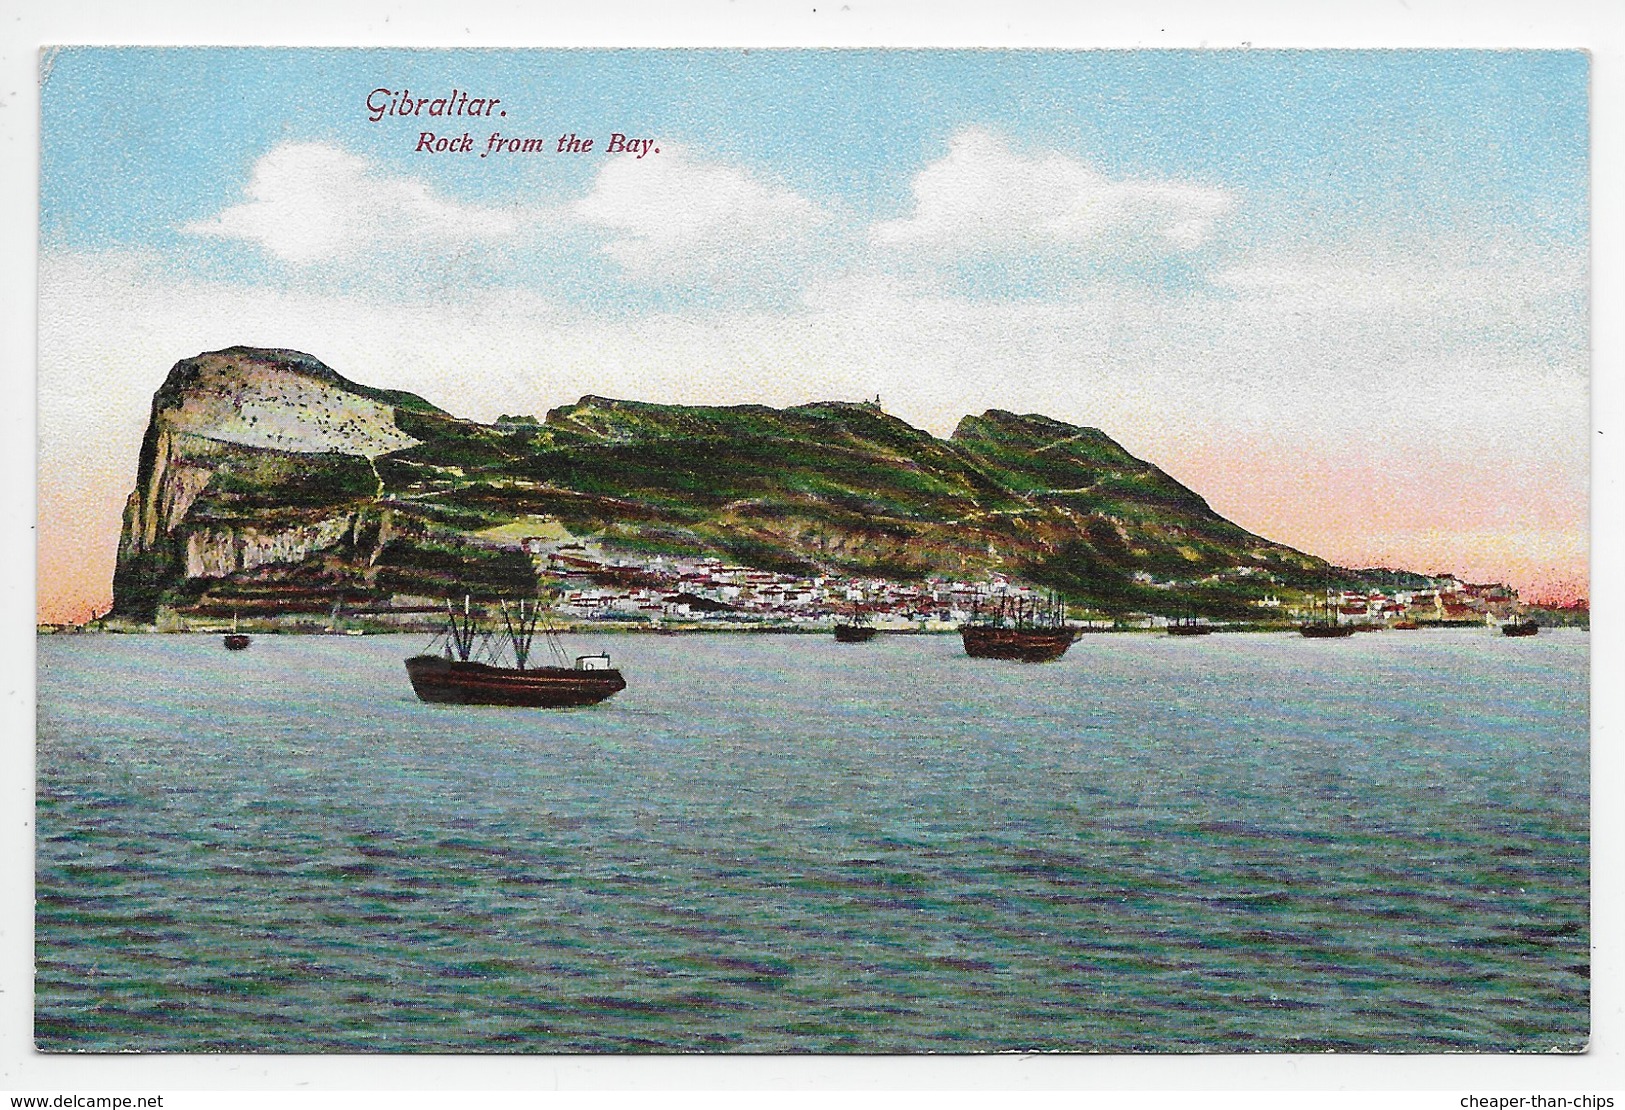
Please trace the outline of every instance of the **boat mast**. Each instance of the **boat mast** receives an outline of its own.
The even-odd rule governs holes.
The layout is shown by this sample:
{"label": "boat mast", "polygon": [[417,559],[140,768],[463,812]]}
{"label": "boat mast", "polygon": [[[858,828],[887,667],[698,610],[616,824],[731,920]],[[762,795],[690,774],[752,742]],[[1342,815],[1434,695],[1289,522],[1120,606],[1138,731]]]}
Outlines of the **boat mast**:
{"label": "boat mast", "polygon": [[540,601],[520,599],[516,604],[516,611],[511,612],[504,601],[499,603],[518,669],[522,670],[526,668],[541,610]]}
{"label": "boat mast", "polygon": [[447,648],[448,658],[454,650],[458,661],[467,663],[472,652],[476,631],[475,623],[472,613],[470,596],[465,594],[463,612],[460,619],[450,600],[447,600],[449,622]]}

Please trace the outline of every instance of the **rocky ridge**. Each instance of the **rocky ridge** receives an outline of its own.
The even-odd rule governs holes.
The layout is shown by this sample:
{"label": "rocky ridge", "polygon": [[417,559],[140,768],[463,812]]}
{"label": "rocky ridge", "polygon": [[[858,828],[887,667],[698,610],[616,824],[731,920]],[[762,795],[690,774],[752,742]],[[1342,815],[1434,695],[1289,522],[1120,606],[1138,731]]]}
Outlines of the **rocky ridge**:
{"label": "rocky ridge", "polygon": [[460,419],[415,396],[361,386],[301,352],[235,347],[178,362],[156,394],[125,519],[114,583],[116,617],[147,624],[171,615],[320,613],[332,605],[406,605],[455,592],[519,593],[534,590],[536,565],[517,541],[490,539],[517,521],[546,519],[628,555],[714,555],[739,564],[806,574],[865,574],[904,580],[1000,573],[1052,588],[1099,610],[1239,612],[1271,586],[1318,580],[1328,569],[1321,560],[1247,532],[1213,512],[1200,496],[1094,429],[995,410],[965,418],[945,441],[867,404],[824,402],[788,408],[668,406],[589,396],[535,418],[505,417],[492,426]]}

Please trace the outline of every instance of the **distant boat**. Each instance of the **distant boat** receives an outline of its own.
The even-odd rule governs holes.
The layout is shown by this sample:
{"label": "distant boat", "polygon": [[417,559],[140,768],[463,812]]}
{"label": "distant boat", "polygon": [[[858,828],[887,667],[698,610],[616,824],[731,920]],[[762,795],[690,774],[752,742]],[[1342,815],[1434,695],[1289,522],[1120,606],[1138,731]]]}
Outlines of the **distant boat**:
{"label": "distant boat", "polygon": [[1352,636],[1354,632],[1354,627],[1350,625],[1340,625],[1328,623],[1305,623],[1298,626],[1301,635],[1308,638],[1339,638]]}
{"label": "distant boat", "polygon": [[1299,631],[1302,636],[1308,638],[1340,638],[1352,636],[1355,630],[1354,625],[1337,623],[1336,615],[1328,600],[1321,608],[1321,616],[1316,617],[1312,608],[1310,619],[1299,624]]}
{"label": "distant boat", "polygon": [[1417,630],[1421,627],[1417,621],[1409,619],[1404,619],[1393,622],[1389,627],[1395,630]]}
{"label": "distant boat", "polygon": [[1213,630],[1211,626],[1199,623],[1194,615],[1192,615],[1169,623],[1166,629],[1168,636],[1199,636],[1211,634]]}
{"label": "distant boat", "polygon": [[1045,604],[1036,599],[1013,598],[1001,596],[991,608],[983,609],[979,605],[973,609],[971,620],[960,628],[965,653],[969,656],[1025,662],[1046,662],[1061,658],[1074,639],[1073,630],[1065,625],[1064,610],[1055,598]]}
{"label": "distant boat", "polygon": [[1502,625],[1501,630],[1503,636],[1514,637],[1525,637],[1537,635],[1539,628],[1538,623],[1531,619],[1511,621]]}
{"label": "distant boat", "polygon": [[854,605],[846,618],[835,623],[833,630],[836,641],[843,643],[856,643],[867,642],[875,636],[877,631],[870,622],[869,614],[860,606]]}
{"label": "distant boat", "polygon": [[250,644],[250,636],[237,631],[237,618],[234,613],[231,632],[224,635],[223,640],[224,645],[228,650],[239,651],[248,648]]}
{"label": "distant boat", "polygon": [[[435,640],[443,648],[439,654],[424,653],[405,660],[406,669],[416,695],[423,702],[553,708],[588,706],[603,701],[626,687],[624,678],[604,653],[577,656],[571,664],[551,629],[541,625],[542,609],[540,601],[521,601],[511,608],[504,602],[497,603],[503,620],[500,634],[480,628],[466,595],[461,615],[447,601],[448,626]],[[559,665],[530,666],[530,654],[534,637],[539,628]],[[478,649],[487,652],[488,662],[475,659]],[[514,666],[505,665],[510,652]]]}

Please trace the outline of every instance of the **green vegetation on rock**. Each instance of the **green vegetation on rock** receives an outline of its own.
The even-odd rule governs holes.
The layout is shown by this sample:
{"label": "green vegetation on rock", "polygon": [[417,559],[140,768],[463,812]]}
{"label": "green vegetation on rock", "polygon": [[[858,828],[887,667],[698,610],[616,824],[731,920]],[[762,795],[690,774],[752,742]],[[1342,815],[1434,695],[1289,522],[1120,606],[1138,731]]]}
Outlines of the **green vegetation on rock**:
{"label": "green vegetation on rock", "polygon": [[[996,410],[965,418],[945,441],[865,403],[824,402],[788,408],[668,406],[588,396],[536,418],[504,415],[494,426],[460,419],[413,395],[359,386],[300,352],[231,348],[179,363],[157,395],[126,520],[115,586],[116,613],[148,622],[161,606],[226,605],[277,582],[276,603],[318,612],[338,597],[356,601],[532,589],[534,570],[511,525],[543,517],[608,547],[643,556],[707,554],[762,569],[912,579],[935,575],[969,580],[995,571],[1055,589],[1092,610],[1246,616],[1251,602],[1282,586],[1318,585],[1328,571],[1323,561],[1251,534],[1214,513],[1201,497],[1094,429]],[[297,398],[300,421],[280,419],[275,398]]]}

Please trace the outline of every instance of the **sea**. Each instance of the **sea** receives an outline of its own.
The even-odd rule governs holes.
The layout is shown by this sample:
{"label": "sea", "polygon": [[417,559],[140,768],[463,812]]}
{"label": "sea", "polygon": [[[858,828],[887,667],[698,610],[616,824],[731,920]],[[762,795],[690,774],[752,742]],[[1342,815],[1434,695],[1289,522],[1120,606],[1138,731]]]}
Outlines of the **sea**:
{"label": "sea", "polygon": [[1457,628],[1307,640],[1292,634],[1086,635],[1050,665],[969,660],[955,636],[887,635],[853,646],[822,635],[568,635],[569,652],[609,650],[629,687],[596,708],[551,710],[425,705],[414,699],[402,665],[423,637],[259,636],[240,654],[203,635],[57,635],[38,640],[35,1039],[44,1052],[861,1053],[1079,1052],[1090,1053],[1580,1051],[1589,1040],[1589,634],[1549,629],[1528,640]]}

